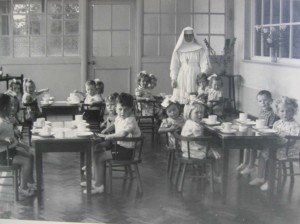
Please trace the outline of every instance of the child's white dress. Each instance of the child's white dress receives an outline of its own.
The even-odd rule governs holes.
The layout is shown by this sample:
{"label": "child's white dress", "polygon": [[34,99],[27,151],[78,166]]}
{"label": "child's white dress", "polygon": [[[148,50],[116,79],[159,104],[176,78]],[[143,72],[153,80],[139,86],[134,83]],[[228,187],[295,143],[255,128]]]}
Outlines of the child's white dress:
{"label": "child's white dress", "polygon": [[[196,122],[191,120],[187,120],[184,125],[182,129],[181,135],[187,137],[191,137],[202,136],[203,134],[203,128],[200,124]],[[202,159],[206,157],[206,148],[202,145],[196,142],[190,142],[190,157]],[[183,152],[183,157],[188,157],[187,141],[182,141],[181,144],[181,148]]]}
{"label": "child's white dress", "polygon": [[219,97],[220,99],[223,95],[223,91],[221,90],[217,90],[210,88],[209,87],[208,94],[208,102],[212,100],[219,100]]}
{"label": "child's white dress", "polygon": [[103,100],[100,94],[96,94],[92,96],[90,95],[86,95],[84,102],[86,104],[92,104],[94,102],[99,102],[103,101]]}
{"label": "child's white dress", "polygon": [[202,87],[199,86],[197,93],[198,98],[202,101],[200,102],[207,103],[207,101],[209,90],[210,89],[209,86],[206,86],[203,90]]}
{"label": "child's white dress", "polygon": [[[183,127],[185,121],[182,115],[181,115],[175,119],[168,117],[163,119],[161,124],[160,127],[163,128],[168,128],[172,126],[177,126],[179,128]],[[175,148],[175,139],[173,133],[169,132],[168,133],[169,147],[171,148]]]}
{"label": "child's white dress", "polygon": [[[153,116],[153,103],[149,103],[151,102],[147,103],[142,103],[138,104],[138,108],[137,109],[142,112],[142,116]],[[153,97],[151,91],[151,90],[143,88],[144,87],[139,86],[135,89],[135,93],[138,100],[139,96],[141,98],[146,99],[153,99]],[[156,114],[157,108],[154,109],[154,114]]]}

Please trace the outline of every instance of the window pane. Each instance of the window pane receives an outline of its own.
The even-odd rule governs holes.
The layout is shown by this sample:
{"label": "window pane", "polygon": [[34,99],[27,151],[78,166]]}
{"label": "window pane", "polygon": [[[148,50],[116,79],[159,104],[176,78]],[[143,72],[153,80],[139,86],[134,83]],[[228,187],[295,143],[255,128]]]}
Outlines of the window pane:
{"label": "window pane", "polygon": [[8,13],[10,13],[11,5],[11,0],[2,0],[4,1],[0,1],[0,14],[3,13],[3,14]]}
{"label": "window pane", "polygon": [[264,0],[264,5],[263,3],[264,8],[263,23],[264,24],[270,24],[270,0]]}
{"label": "window pane", "polygon": [[211,10],[209,11],[216,13],[224,13],[225,11],[225,0],[210,0],[211,4],[210,4],[211,6]]}
{"label": "window pane", "polygon": [[96,28],[97,30],[102,29],[111,29],[111,6],[109,5],[93,5],[93,27],[94,31]]}
{"label": "window pane", "polygon": [[255,32],[255,50],[254,55],[257,56],[261,56],[261,46],[262,38],[262,34],[260,29],[256,29]]}
{"label": "window pane", "polygon": [[211,20],[210,29],[211,33],[216,34],[224,34],[225,32],[224,27],[225,29],[225,20],[224,15],[212,15],[210,16]]}
{"label": "window pane", "polygon": [[14,40],[14,56],[17,57],[28,57],[29,55],[29,38],[27,37],[15,37]]}
{"label": "window pane", "polygon": [[175,40],[175,36],[163,36],[161,37],[160,50],[160,55],[163,56],[168,56],[172,55],[173,50],[176,43]]}
{"label": "window pane", "polygon": [[217,55],[223,54],[224,45],[225,39],[223,36],[211,36],[210,39],[211,47],[215,50]]}
{"label": "window pane", "polygon": [[255,5],[255,23],[256,25],[260,25],[262,24],[262,20],[261,16],[262,12],[261,9],[262,11],[262,0],[256,0]]}
{"label": "window pane", "polygon": [[93,35],[93,56],[104,56],[108,57],[111,56],[111,32],[102,31],[96,32],[94,30]]}
{"label": "window pane", "polygon": [[45,23],[44,16],[38,15],[31,15],[30,18],[30,34],[33,35],[45,35],[45,26],[46,28]]}
{"label": "window pane", "polygon": [[192,6],[191,8],[192,2],[191,0],[177,0],[177,12],[192,12]]}
{"label": "window pane", "polygon": [[191,20],[192,16],[190,15],[177,15],[177,34],[180,34],[183,29],[188,26],[190,26],[191,28],[192,24]]}
{"label": "window pane", "polygon": [[294,0],[293,5],[293,22],[300,22],[300,0]]}
{"label": "window pane", "polygon": [[275,23],[279,23],[280,21],[280,0],[273,0],[272,15],[272,21],[273,25]]}
{"label": "window pane", "polygon": [[0,40],[0,56],[11,56],[11,38],[9,37],[1,37]]}
{"label": "window pane", "polygon": [[161,0],[161,10],[162,14],[164,12],[173,12],[174,14],[175,10],[175,0]]}
{"label": "window pane", "polygon": [[300,57],[300,25],[296,25],[292,27],[292,58],[296,58],[299,59]]}
{"label": "window pane", "polygon": [[130,6],[122,5],[113,5],[112,8],[112,29],[130,29]]}
{"label": "window pane", "polygon": [[62,14],[63,10],[62,12],[62,0],[47,0],[47,8],[48,14]]}
{"label": "window pane", "polygon": [[43,3],[41,2],[44,0],[30,0],[30,12],[33,13],[41,13],[43,11],[42,6]]}
{"label": "window pane", "polygon": [[285,0],[283,1],[282,2],[282,20],[281,22],[283,23],[290,22],[290,0]]}
{"label": "window pane", "polygon": [[130,56],[130,51],[129,53],[130,45],[130,32],[128,31],[115,31],[113,32],[112,33],[112,56]]}
{"label": "window pane", "polygon": [[64,37],[64,56],[78,56],[79,54],[79,46],[78,46],[79,44],[78,37]]}
{"label": "window pane", "polygon": [[51,35],[61,35],[62,33],[62,20],[53,20],[49,19],[48,22],[48,34]]}
{"label": "window pane", "polygon": [[78,19],[79,17],[79,1],[77,0],[66,0],[65,3],[65,8],[64,12],[66,20],[67,19]]}
{"label": "window pane", "polygon": [[149,1],[144,1],[144,12],[159,12],[160,10],[160,0],[150,0],[152,1],[147,0]]}
{"label": "window pane", "polygon": [[161,33],[164,34],[175,34],[175,18],[177,18],[173,15],[161,15]]}
{"label": "window pane", "polygon": [[290,52],[289,48],[290,44],[290,26],[281,26],[280,29],[279,46],[280,44],[280,57],[285,58],[289,58],[289,54]]}
{"label": "window pane", "polygon": [[29,12],[29,7],[28,0],[14,0],[13,11],[14,14],[22,14],[26,13],[25,14]]}
{"label": "window pane", "polygon": [[28,25],[27,16],[25,15],[14,15],[13,18],[13,24],[14,34],[17,35],[27,35],[28,33]]}
{"label": "window pane", "polygon": [[78,34],[79,32],[79,21],[69,20],[70,21],[65,21],[65,34],[67,35],[74,34]]}
{"label": "window pane", "polygon": [[209,3],[207,2],[210,0],[194,0],[194,12],[208,12],[208,7]]}
{"label": "window pane", "polygon": [[158,26],[159,16],[157,15],[147,15],[147,13],[144,17],[144,33],[147,34],[157,34],[158,32]]}
{"label": "window pane", "polygon": [[31,37],[30,42],[30,47],[31,55],[32,57],[36,57],[45,56],[45,37]]}
{"label": "window pane", "polygon": [[9,27],[10,21],[9,17],[8,15],[5,15],[1,16],[1,18],[2,22],[1,20],[2,24],[2,26],[0,32],[1,32],[0,35],[9,35],[10,25]]}
{"label": "window pane", "polygon": [[157,56],[158,54],[158,37],[156,36],[145,36],[144,39],[144,56]]}
{"label": "window pane", "polygon": [[208,34],[209,30],[208,31],[209,24],[208,19],[208,15],[195,15],[194,18],[194,28],[196,29],[196,33],[201,34]]}
{"label": "window pane", "polygon": [[62,56],[62,38],[60,37],[48,37],[47,40],[47,55],[50,56]]}

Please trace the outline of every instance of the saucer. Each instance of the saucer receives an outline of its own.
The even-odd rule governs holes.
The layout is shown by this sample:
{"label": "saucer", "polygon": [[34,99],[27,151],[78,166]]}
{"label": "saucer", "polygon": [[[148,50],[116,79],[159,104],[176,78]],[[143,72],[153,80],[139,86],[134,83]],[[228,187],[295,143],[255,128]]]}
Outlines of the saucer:
{"label": "saucer", "polygon": [[227,134],[231,134],[236,132],[238,130],[233,129],[227,130],[225,131],[224,129],[220,129],[221,132]]}
{"label": "saucer", "polygon": [[78,131],[76,135],[79,137],[88,137],[93,135],[93,132],[89,131],[80,131],[79,133]]}
{"label": "saucer", "polygon": [[262,129],[269,129],[268,126],[264,126],[260,128],[258,128],[255,126],[252,127],[252,128],[259,131]]}
{"label": "saucer", "polygon": [[79,101],[67,101],[68,104],[72,105],[76,105],[80,103]]}
{"label": "saucer", "polygon": [[40,132],[39,135],[39,136],[44,137],[53,137],[54,136],[54,132],[50,132],[52,133],[50,134],[44,132]]}
{"label": "saucer", "polygon": [[265,134],[274,134],[278,132],[277,130],[273,129],[266,128],[264,129],[258,129],[259,132]]}
{"label": "saucer", "polygon": [[45,105],[44,106],[53,104],[54,102],[55,101],[50,101],[47,103],[43,101],[41,101],[41,105]]}
{"label": "saucer", "polygon": [[222,123],[218,121],[214,122],[216,123],[211,123],[207,120],[209,119],[202,119],[205,124],[210,125],[218,125]]}

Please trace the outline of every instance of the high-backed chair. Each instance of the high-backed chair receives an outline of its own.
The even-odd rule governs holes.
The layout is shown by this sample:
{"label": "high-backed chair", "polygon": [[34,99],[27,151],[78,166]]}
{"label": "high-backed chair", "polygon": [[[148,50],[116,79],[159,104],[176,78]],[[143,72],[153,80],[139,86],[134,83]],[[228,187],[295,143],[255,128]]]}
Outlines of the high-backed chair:
{"label": "high-backed chair", "polygon": [[[187,152],[188,156],[186,157],[179,155],[177,159],[178,159],[178,165],[175,183],[177,188],[178,192],[182,192],[183,187],[185,179],[187,174],[188,168],[198,171],[200,171],[190,177],[197,178],[207,178],[209,177],[211,185],[212,192],[214,192],[214,172],[213,170],[214,158],[208,156],[208,154],[210,147],[211,136],[191,137],[186,137],[182,136],[177,132],[174,133],[176,144],[176,148],[178,151],[181,150],[181,143],[186,141],[187,147]],[[204,159],[197,158],[192,158],[190,151],[190,146],[192,142],[197,142],[197,144],[202,144],[206,151],[206,155]],[[207,172],[207,166],[210,170],[210,172]]]}
{"label": "high-backed chair", "polygon": [[83,115],[83,118],[89,123],[91,131],[96,131],[96,132],[100,131],[100,123],[103,122],[103,118],[106,106],[105,103],[100,102],[102,103],[92,104],[82,104],[81,110]]}
{"label": "high-backed chair", "polygon": [[0,163],[0,179],[3,178],[7,179],[10,178],[12,179],[12,184],[9,184],[5,183],[0,185],[9,186],[13,186],[15,198],[16,201],[20,200],[19,199],[18,189],[19,185],[19,176],[20,170],[19,166],[15,165],[12,165],[10,160],[9,158],[7,145],[8,147],[9,143],[5,141],[0,141],[0,145],[6,147],[6,164],[2,165]]}
{"label": "high-backed chair", "polygon": [[[143,146],[144,136],[139,136],[141,137],[131,137],[117,138],[113,139],[114,149],[113,147],[112,152],[113,158],[106,161],[106,165],[105,168],[108,169],[108,173],[107,177],[108,181],[105,181],[108,183],[107,192],[107,193],[111,193],[112,191],[112,180],[115,179],[121,179],[125,180],[129,179],[131,180],[136,179],[137,183],[137,189],[139,193],[143,193],[143,188],[138,166],[142,161],[142,152]],[[118,158],[118,154],[114,153],[116,152],[117,144],[118,141],[133,142],[135,147],[134,146],[133,153],[131,159],[127,160],[119,160]],[[125,176],[112,176],[114,175],[112,174],[117,172],[123,172]]]}

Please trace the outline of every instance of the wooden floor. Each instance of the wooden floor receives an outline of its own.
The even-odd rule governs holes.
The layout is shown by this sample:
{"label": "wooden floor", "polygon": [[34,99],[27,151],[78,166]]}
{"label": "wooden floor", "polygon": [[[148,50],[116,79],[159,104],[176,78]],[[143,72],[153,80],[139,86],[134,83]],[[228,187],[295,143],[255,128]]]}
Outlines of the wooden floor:
{"label": "wooden floor", "polygon": [[234,167],[237,165],[238,151],[232,150],[230,156],[230,167],[228,199],[224,206],[221,202],[221,198],[219,193],[212,194],[208,184],[204,185],[196,180],[187,180],[182,194],[177,193],[173,186],[166,177],[166,154],[159,146],[151,144],[149,135],[147,138],[144,153],[144,159],[140,169],[144,188],[144,195],[137,195],[135,182],[124,187],[122,181],[117,180],[113,181],[113,195],[94,195],[92,201],[88,203],[79,184],[80,178],[79,155],[66,153],[54,154],[46,154],[44,162],[44,189],[42,201],[38,201],[36,197],[30,198],[23,198],[18,202],[14,202],[12,189],[8,187],[0,187],[0,219],[40,220],[95,223],[172,223],[235,224],[245,223],[299,224],[300,216],[300,178],[296,178],[295,183],[291,189],[289,179],[282,193],[277,195],[275,201],[269,201],[266,194],[257,188],[248,186],[249,177],[237,177]]}

